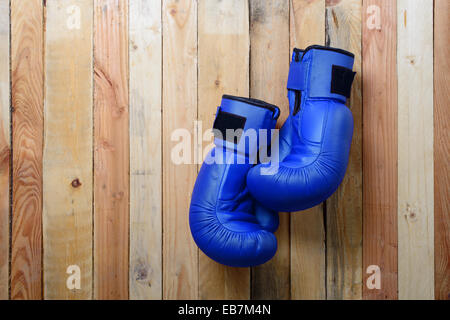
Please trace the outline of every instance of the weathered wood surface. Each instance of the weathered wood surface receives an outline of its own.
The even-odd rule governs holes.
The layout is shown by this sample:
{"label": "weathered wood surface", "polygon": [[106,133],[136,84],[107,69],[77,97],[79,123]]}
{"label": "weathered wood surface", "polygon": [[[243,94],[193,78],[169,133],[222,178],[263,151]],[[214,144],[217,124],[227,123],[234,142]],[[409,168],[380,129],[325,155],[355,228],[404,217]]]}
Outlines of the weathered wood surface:
{"label": "weathered wood surface", "polygon": [[[291,223],[290,227],[291,235],[291,295],[292,299],[326,299],[326,293],[325,287],[326,277],[325,250],[325,237],[323,204],[322,204],[308,210],[291,214]],[[325,45],[325,0],[291,0],[290,15],[290,42],[291,52],[294,47],[304,49],[310,45],[316,44]]]}
{"label": "weathered wood surface", "polygon": [[9,61],[10,50],[9,33],[10,31],[9,0],[1,0],[0,3],[0,300],[6,300],[9,296],[9,251],[10,243],[9,239],[10,235],[9,229],[10,213],[10,157],[11,153],[10,136],[10,78]]}
{"label": "weathered wood surface", "polygon": [[184,162],[177,164],[176,157],[172,148],[183,140],[178,134],[183,133],[189,133],[191,139],[188,143],[193,150],[194,125],[197,115],[197,1],[183,0],[169,0],[163,2],[162,14],[163,20],[163,149],[163,293],[163,299],[198,299],[198,249],[191,237],[188,220],[189,205],[193,187],[196,177],[197,168],[193,161],[193,156],[191,153]]}
{"label": "weathered wood surface", "polygon": [[398,0],[397,7],[398,35],[397,40],[398,98],[398,182],[398,214],[398,273],[399,299],[434,299],[434,219],[433,122],[433,54],[433,0],[426,0],[418,2],[413,0]]}
{"label": "weathered wood surface", "polygon": [[434,191],[435,261],[435,299],[444,300],[450,299],[450,207],[449,203],[450,195],[450,178],[449,174],[450,170],[450,118],[449,109],[450,93],[448,77],[450,70],[449,55],[450,57],[450,35],[448,31],[450,28],[449,18],[450,8],[450,2],[443,0],[435,0],[434,19],[434,136]]}
{"label": "weathered wood surface", "polygon": [[[45,65],[44,141],[43,164],[43,235],[44,299],[90,299],[92,295],[92,182],[93,175],[92,164],[92,136],[93,132],[92,111],[93,83],[92,34],[93,6],[90,0],[77,1],[73,0],[62,3],[56,0],[47,0],[46,7]],[[80,287],[69,290],[67,286],[68,268],[74,265],[80,268]],[[61,30],[64,30],[64,37],[61,37]]]}
{"label": "weathered wood surface", "polygon": [[[289,0],[276,1],[250,0],[250,38],[251,42],[250,89],[250,97],[263,100],[276,105],[281,109],[281,115],[278,121],[278,128],[283,124],[289,113],[288,101],[286,97],[286,81],[289,70],[290,53],[289,34]],[[290,237],[289,222],[290,218],[288,213],[280,213],[280,226],[276,233],[278,244],[278,249],[274,258],[266,264],[253,268],[251,281],[252,287],[252,299],[290,299]]]}
{"label": "weathered wood surface", "polygon": [[42,299],[42,293],[42,159],[43,137],[43,3],[39,0],[23,1],[19,0],[12,0],[10,4],[11,8],[11,65],[12,131],[13,158],[12,165],[12,228],[10,286],[10,299]]}
{"label": "weathered wood surface", "polygon": [[[198,137],[201,141],[194,141],[198,150],[196,154],[197,159],[202,159],[206,156],[208,145],[212,144],[212,139],[203,140],[204,133],[212,127],[215,113],[223,94],[228,94],[247,97],[249,93],[249,36],[248,5],[247,1],[233,0],[226,1],[216,0],[199,0],[198,5],[198,86],[199,93],[198,98],[198,119],[201,124],[198,128]],[[243,268],[233,268],[220,265],[199,251],[199,299],[250,299],[250,270]]]}
{"label": "weathered wood surface", "polygon": [[161,133],[162,125],[161,118],[162,54],[161,1],[146,0],[130,1],[129,8],[129,50],[130,60],[129,64],[130,100],[130,268],[129,275],[130,299],[162,299],[162,192]]}
{"label": "weathered wood surface", "polygon": [[[362,77],[363,85],[363,196],[363,299],[397,299],[397,294],[397,121],[397,32],[397,20],[396,1],[370,0],[363,0],[363,6]],[[368,289],[367,280],[372,275],[365,272],[369,266],[379,266],[381,273],[381,289]]]}
{"label": "weathered wood surface", "polygon": [[326,29],[327,45],[344,49],[352,52],[355,56],[355,60],[353,70],[357,72],[352,88],[351,96],[347,104],[352,112],[354,120],[354,130],[349,163],[344,180],[334,195],[327,200],[326,210],[327,220],[326,232],[327,272],[327,299],[362,299],[362,293],[362,104],[361,43],[362,39],[361,28],[361,20],[362,0],[345,0],[339,1],[327,0],[326,17]]}
{"label": "weathered wood surface", "polygon": [[94,4],[94,158],[94,298],[99,299],[128,299],[129,259],[129,128],[128,105],[128,33],[127,18],[128,0],[96,0]]}
{"label": "weathered wood surface", "polygon": [[[450,293],[448,122],[448,0],[281,0],[277,1],[243,0],[66,0],[0,0],[0,299],[198,299],[410,299],[448,299]],[[188,216],[191,193],[200,164],[212,142],[206,131],[210,128],[222,94],[226,93],[266,100],[279,106],[282,112],[277,127],[287,119],[286,81],[292,48],[324,43],[354,52],[357,74],[349,104],[356,122],[348,172],[340,188],[326,203],[304,212],[281,214],[278,252],[273,260],[254,269],[224,267],[208,259],[196,246],[189,231]],[[80,266],[81,289],[67,289],[69,265]],[[380,267],[381,288],[370,289],[375,275],[367,270]],[[183,141],[192,148],[184,154],[178,147]]]}

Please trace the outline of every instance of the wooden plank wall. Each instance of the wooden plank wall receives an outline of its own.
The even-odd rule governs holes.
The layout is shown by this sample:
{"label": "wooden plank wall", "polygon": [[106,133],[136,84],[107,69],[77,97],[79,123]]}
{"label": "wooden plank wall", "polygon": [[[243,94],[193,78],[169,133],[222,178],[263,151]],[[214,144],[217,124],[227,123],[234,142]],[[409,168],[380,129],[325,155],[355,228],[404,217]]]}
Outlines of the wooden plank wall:
{"label": "wooden plank wall", "polygon": [[94,6],[94,158],[94,299],[128,299],[129,235],[129,130],[128,103],[128,0],[95,0]]}
{"label": "wooden plank wall", "polygon": [[[324,206],[321,204],[304,212],[292,213],[290,230],[291,232],[291,289],[292,299],[326,299],[326,276],[325,225]],[[310,45],[316,44],[325,45],[325,21],[326,5],[325,0],[292,0],[290,11],[290,43],[291,51],[295,48],[304,49]]]}
{"label": "wooden plank wall", "polygon": [[[199,152],[207,149],[212,142],[211,136],[203,141],[203,132],[212,126],[216,109],[224,92],[239,96],[249,96],[249,21],[248,2],[237,0],[222,1],[218,0],[199,0],[198,5],[198,88],[198,120],[202,125],[197,128],[198,141],[194,142],[198,147],[197,159],[203,159],[207,152]],[[199,251],[198,271],[199,283],[199,299],[250,299],[250,270],[246,269],[225,267],[213,261]]]}
{"label": "wooden plank wall", "polygon": [[[250,67],[251,71],[250,96],[254,98],[265,100],[280,107],[282,114],[278,122],[279,127],[284,122],[289,112],[288,104],[285,87],[289,69],[290,54],[289,35],[289,2],[285,0],[272,2],[261,0],[251,0],[250,5],[250,29],[251,51]],[[278,249],[276,255],[270,262],[252,269],[252,294],[251,299],[290,299],[290,220],[289,213],[280,213],[280,225],[276,234],[278,242]]]}
{"label": "wooden plank wall", "polygon": [[357,74],[354,81],[348,107],[352,110],[354,121],[354,134],[350,157],[346,175],[341,185],[335,194],[326,201],[326,255],[327,273],[326,286],[328,299],[361,299],[362,295],[362,110],[361,57],[361,32],[362,0],[346,0],[338,1],[326,0],[326,44],[333,47],[338,47],[349,51],[355,54],[354,70]]}
{"label": "wooden plank wall", "polygon": [[10,53],[9,36],[10,23],[9,12],[9,0],[2,0],[0,3],[0,300],[8,299],[9,291],[9,248],[10,244],[9,237],[9,197],[10,179],[9,175],[10,171],[10,157],[11,153],[10,136],[10,86],[9,57]]}
{"label": "wooden plank wall", "polygon": [[[92,57],[92,36],[93,6],[90,0],[79,1],[75,0],[65,2],[64,7],[56,0],[50,0],[46,3],[45,70],[45,83],[43,177],[43,249],[44,299],[87,299],[91,297],[92,283],[92,183],[93,176],[92,161],[92,137],[93,131],[92,110],[92,86],[93,82]],[[67,269],[76,264],[81,270],[80,288],[68,290],[66,283]],[[61,37],[61,30],[65,31],[65,36]]]}
{"label": "wooden plank wall", "polygon": [[129,9],[129,58],[130,148],[130,267],[129,275],[130,299],[161,299],[162,287],[162,246],[161,242],[162,232],[162,189],[161,118],[162,52],[161,1],[150,1],[140,0],[130,2]]}
{"label": "wooden plank wall", "polygon": [[433,0],[423,0],[420,7],[415,0],[398,0],[397,11],[397,31],[398,107],[398,259],[398,279],[399,299],[434,299],[434,241],[433,152],[433,56]]}
{"label": "wooden plank wall", "polygon": [[[163,30],[163,131],[163,205],[163,299],[197,299],[199,282],[198,276],[198,249],[191,236],[188,221],[188,211],[192,189],[195,182],[197,168],[193,163],[192,154],[186,156],[178,166],[173,160],[172,148],[181,137],[176,129],[185,128],[190,137],[194,136],[194,122],[198,117],[197,95],[198,76],[197,72],[198,56],[197,27],[197,1],[181,0],[169,0],[163,2],[162,12]],[[192,138],[188,145],[193,146]]]}
{"label": "wooden plank wall", "polygon": [[[397,77],[396,58],[397,38],[396,1],[370,0],[363,0],[362,60],[363,112],[363,264],[363,298],[368,299],[397,299],[397,142]],[[370,289],[366,284],[373,272],[366,273],[372,265],[380,269],[380,284],[379,289]]]}
{"label": "wooden plank wall", "polygon": [[10,299],[42,299],[42,184],[43,130],[43,86],[44,74],[43,70],[44,26],[43,3],[39,0],[33,0],[25,2],[20,0],[12,0],[10,4],[11,24],[11,76],[12,146],[13,150],[12,157],[12,218],[10,288]]}
{"label": "wooden plank wall", "polygon": [[[449,97],[447,75],[449,71],[448,0],[381,0],[163,0],[0,0],[0,299],[449,299],[450,288],[449,145],[448,111]],[[289,114],[285,88],[292,48],[304,48],[312,44],[335,46],[354,52],[356,77],[348,104],[354,115],[355,129],[347,175],[337,192],[323,204],[301,213],[281,213],[277,254],[269,263],[253,268],[231,268],[215,263],[198,250],[190,234],[187,217],[191,194],[200,164],[212,142],[210,130],[222,93],[260,98],[281,107],[280,127]],[[191,152],[179,151],[182,143],[191,146]]]}
{"label": "wooden plank wall", "polygon": [[447,72],[450,68],[449,58],[450,50],[450,35],[448,31],[450,27],[448,16],[450,5],[448,1],[435,1],[434,22],[434,139],[434,222],[435,233],[434,235],[435,261],[435,298],[441,300],[450,299],[450,207],[449,203],[450,195],[450,178],[448,174],[442,174],[450,171],[450,163],[448,160],[450,157],[450,118],[448,105],[450,100],[450,92]]}

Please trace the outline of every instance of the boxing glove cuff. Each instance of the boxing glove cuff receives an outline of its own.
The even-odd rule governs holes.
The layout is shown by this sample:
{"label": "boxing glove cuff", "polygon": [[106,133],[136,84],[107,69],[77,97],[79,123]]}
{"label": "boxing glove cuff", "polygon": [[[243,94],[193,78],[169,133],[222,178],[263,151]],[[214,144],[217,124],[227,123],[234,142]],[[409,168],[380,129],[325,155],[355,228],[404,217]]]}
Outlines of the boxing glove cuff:
{"label": "boxing glove cuff", "polygon": [[308,95],[304,98],[330,98],[339,100],[345,103],[346,99],[350,97],[350,92],[353,80],[356,73],[352,71],[354,56],[353,54],[345,50],[314,45],[309,47],[305,50],[294,49],[287,85],[288,90],[302,91]]}
{"label": "boxing glove cuff", "polygon": [[[216,116],[213,127],[215,137],[214,142],[217,148],[225,148],[228,152],[232,151],[251,160],[255,159],[258,148],[262,143],[266,144],[270,144],[270,130],[274,128],[280,113],[279,108],[260,100],[249,98],[238,97],[229,95],[223,95],[221,105],[217,109]],[[267,140],[262,141],[260,134],[261,130],[267,130]]]}

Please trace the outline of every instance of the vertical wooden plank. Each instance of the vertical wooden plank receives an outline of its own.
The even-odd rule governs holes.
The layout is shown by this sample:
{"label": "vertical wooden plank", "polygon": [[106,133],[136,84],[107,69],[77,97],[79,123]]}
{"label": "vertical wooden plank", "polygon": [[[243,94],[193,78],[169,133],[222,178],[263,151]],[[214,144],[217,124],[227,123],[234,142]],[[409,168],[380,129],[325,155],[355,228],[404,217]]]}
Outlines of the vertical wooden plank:
{"label": "vertical wooden plank", "polygon": [[[258,0],[250,0],[250,29],[251,53],[251,77],[250,92],[251,97],[267,101],[280,107],[282,114],[278,121],[279,125],[283,124],[289,113],[288,101],[286,97],[286,81],[289,70],[290,51],[289,36],[289,1],[285,0],[273,2]],[[289,213],[280,213],[280,226],[276,234],[278,242],[278,249],[274,258],[266,264],[252,269],[252,299],[290,299],[290,258]]]}
{"label": "vertical wooden plank", "polygon": [[[204,132],[212,126],[216,110],[224,93],[241,96],[249,96],[249,38],[248,5],[247,1],[235,0],[222,1],[218,0],[199,0],[198,5],[198,83],[199,90],[198,101],[198,119],[202,125],[199,129],[199,138],[202,138]],[[226,267],[213,261],[200,251],[199,256],[199,299],[250,299],[250,269]],[[213,142],[209,141],[199,141],[199,147],[203,149]],[[206,155],[205,151],[202,156]]]}
{"label": "vertical wooden plank", "polygon": [[9,213],[10,207],[9,203],[10,187],[10,154],[11,150],[10,145],[10,74],[9,53],[10,49],[9,42],[9,29],[10,25],[9,8],[9,0],[1,0],[0,3],[0,300],[4,300],[8,299],[9,293]]}
{"label": "vertical wooden plank", "polygon": [[[325,238],[323,205],[322,204],[308,210],[291,214],[291,295],[292,299],[326,299],[325,281],[326,268],[325,263]],[[291,0],[290,13],[290,42],[291,50],[295,47],[303,49],[310,45],[316,44],[324,45],[325,39],[325,0]]]}
{"label": "vertical wooden plank", "polygon": [[351,97],[348,101],[348,105],[354,116],[354,131],[349,162],[345,178],[336,193],[327,200],[326,210],[327,220],[326,232],[327,246],[327,299],[362,299],[362,293],[362,103],[361,70],[361,18],[362,0],[326,0],[326,29],[327,45],[344,49],[355,54],[355,61],[353,70],[357,72],[352,89]]}
{"label": "vertical wooden plank", "polygon": [[12,105],[13,111],[12,115],[13,173],[12,235],[11,282],[11,299],[41,299],[42,295],[41,267],[42,257],[42,145],[43,139],[43,4],[41,0],[33,0],[27,1],[11,0],[11,61]]}
{"label": "vertical wooden plank", "polygon": [[162,299],[162,234],[161,215],[162,211],[161,202],[162,198],[161,131],[162,46],[161,19],[161,1],[147,0],[130,1],[129,10],[129,23],[130,41],[129,45],[130,61],[130,210],[130,299]]}
{"label": "vertical wooden plank", "polygon": [[[43,192],[44,299],[90,299],[92,295],[92,133],[92,28],[93,8],[91,0],[73,0],[62,2],[55,0],[47,0],[46,5],[45,69],[44,142],[43,167]],[[68,266],[79,266],[81,274],[80,289],[67,289]]]}
{"label": "vertical wooden plank", "polygon": [[[363,84],[363,181],[363,299],[397,299],[397,114],[396,21],[396,1],[370,0],[363,0],[363,52],[362,56]],[[367,279],[373,274],[365,274],[368,266],[376,266],[380,267],[381,289],[371,289],[367,287]]]}
{"label": "vertical wooden plank", "polygon": [[128,269],[129,259],[128,252],[129,242],[128,238],[129,222],[129,164],[128,99],[128,37],[127,16],[128,0],[96,0],[94,6],[94,71],[95,75],[94,88],[94,211],[94,297],[98,299],[128,299]]}
{"label": "vertical wooden plank", "polygon": [[398,0],[397,12],[398,16],[398,43],[397,47],[398,81],[398,178],[401,182],[398,186],[398,275],[399,299],[434,299],[434,227],[433,132],[433,0],[426,0],[418,2],[414,0]]}
{"label": "vertical wooden plank", "polygon": [[163,273],[163,299],[196,299],[198,295],[198,250],[189,231],[188,214],[191,195],[196,176],[197,167],[193,164],[193,159],[187,159],[189,163],[177,164],[171,157],[171,151],[179,138],[173,131],[181,129],[190,134],[191,139],[188,144],[192,148],[192,138],[194,134],[194,122],[197,116],[197,1],[185,0],[168,0],[163,3],[163,129]]}
{"label": "vertical wooden plank", "polygon": [[450,194],[450,180],[449,176],[450,168],[450,128],[449,121],[450,117],[448,104],[450,100],[450,92],[449,88],[448,75],[450,68],[449,58],[450,54],[450,35],[448,31],[450,28],[449,18],[450,10],[450,2],[443,0],[435,0],[434,19],[434,180],[435,248],[435,298],[441,300],[446,300],[450,299],[450,208],[449,204]]}

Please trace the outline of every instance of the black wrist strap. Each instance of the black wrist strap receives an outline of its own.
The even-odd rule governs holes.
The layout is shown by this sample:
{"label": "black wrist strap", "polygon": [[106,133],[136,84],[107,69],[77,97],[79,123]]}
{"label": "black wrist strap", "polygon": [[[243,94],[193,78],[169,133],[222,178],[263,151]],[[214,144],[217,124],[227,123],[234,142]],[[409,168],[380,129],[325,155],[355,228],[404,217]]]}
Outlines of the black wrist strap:
{"label": "black wrist strap", "polygon": [[340,66],[334,65],[332,66],[331,89],[331,93],[339,94],[346,97],[346,98],[350,98],[352,83],[357,72],[354,72],[350,69]]}
{"label": "black wrist strap", "polygon": [[[241,116],[223,111],[218,107],[218,112],[213,126],[215,137],[224,140],[237,144],[238,144],[241,137],[242,132],[236,132],[236,135],[232,135],[229,138],[226,133],[227,129],[230,129],[235,131],[239,129],[243,130],[246,122],[246,118]],[[220,132],[222,136],[217,135],[218,132]]]}

